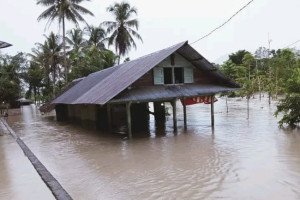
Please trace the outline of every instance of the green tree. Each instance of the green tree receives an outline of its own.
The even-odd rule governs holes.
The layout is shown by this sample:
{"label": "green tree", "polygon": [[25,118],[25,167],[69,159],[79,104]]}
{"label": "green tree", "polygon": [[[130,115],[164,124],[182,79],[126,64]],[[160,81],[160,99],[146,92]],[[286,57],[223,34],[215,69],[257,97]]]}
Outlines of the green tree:
{"label": "green tree", "polygon": [[280,113],[284,114],[279,122],[279,127],[283,127],[284,124],[288,124],[290,127],[295,128],[298,123],[299,125],[300,121],[300,111],[299,113],[300,107],[300,70],[299,59],[297,68],[294,69],[292,74],[290,78],[288,80],[285,89],[287,93],[287,94],[286,98],[281,101],[277,106],[277,110],[275,113],[276,118]]}
{"label": "green tree", "polygon": [[14,56],[10,56],[6,55],[7,56],[0,55],[0,102],[4,102],[9,103],[13,108],[16,104],[16,100],[21,96],[22,87],[21,86],[21,73],[23,68],[26,68],[27,62],[26,57],[24,53],[18,53],[18,54]]}
{"label": "green tree", "polygon": [[106,40],[106,34],[105,30],[99,27],[89,26],[85,28],[86,33],[88,36],[87,44],[90,49],[91,50],[96,49],[101,50],[105,49],[105,47],[104,43]]}
{"label": "green tree", "polygon": [[45,74],[47,82],[46,83],[47,86],[50,86],[50,75],[52,75],[52,97],[55,97],[56,91],[56,85],[57,77],[60,77],[60,73],[61,69],[60,68],[62,61],[61,51],[62,49],[62,44],[59,36],[54,34],[52,31],[49,36],[45,36],[46,40],[43,44],[39,43],[36,44],[37,48],[33,49],[33,53],[31,54],[30,55],[32,59],[32,63],[33,62],[37,63],[44,68],[46,73]]}
{"label": "green tree", "polygon": [[71,46],[72,50],[71,48],[70,53],[77,53],[81,52],[83,47],[84,47],[86,42],[83,36],[83,31],[79,29],[73,29],[67,32],[68,37],[66,37],[67,44]]}
{"label": "green tree", "polygon": [[38,18],[38,22],[42,19],[48,19],[48,23],[50,24],[52,22],[56,19],[57,19],[63,30],[63,41],[64,61],[65,73],[65,77],[66,83],[68,80],[68,70],[66,52],[66,41],[65,24],[65,20],[68,20],[72,22],[77,26],[79,25],[77,21],[85,22],[84,18],[80,15],[83,14],[88,14],[92,16],[94,14],[82,6],[78,5],[86,0],[37,0],[37,5],[40,5],[48,7]]}
{"label": "green tree", "polygon": [[34,100],[36,104],[37,101],[37,97],[39,101],[40,99],[40,89],[43,85],[42,80],[43,82],[44,76],[43,69],[38,63],[34,62],[30,62],[30,66],[29,67],[23,75],[23,79],[28,85],[28,90],[26,93],[26,98],[31,98],[33,91]]}
{"label": "green tree", "polygon": [[115,21],[106,21],[101,24],[102,25],[106,27],[107,27],[107,32],[108,34],[113,33],[109,36],[108,43],[110,45],[114,44],[116,52],[119,57],[119,59],[118,63],[120,63],[120,57],[126,55],[132,47],[136,48],[137,47],[135,42],[133,38],[137,38],[138,40],[142,41],[142,37],[138,34],[136,30],[138,30],[139,24],[137,19],[131,19],[131,18],[133,14],[137,14],[137,10],[135,7],[131,7],[129,3],[123,2],[119,3],[116,3],[112,5],[107,8],[107,11],[113,14],[115,18]]}
{"label": "green tree", "polygon": [[249,52],[245,50],[240,50],[235,53],[230,54],[229,57],[229,58],[233,63],[237,65],[241,65],[243,63],[242,61],[244,57],[245,54],[249,54]]}

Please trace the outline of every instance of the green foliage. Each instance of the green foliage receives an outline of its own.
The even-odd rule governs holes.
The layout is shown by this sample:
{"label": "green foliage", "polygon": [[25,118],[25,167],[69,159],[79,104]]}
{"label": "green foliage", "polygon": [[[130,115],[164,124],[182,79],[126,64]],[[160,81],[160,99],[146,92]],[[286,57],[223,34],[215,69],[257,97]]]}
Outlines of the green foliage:
{"label": "green foliage", "polygon": [[142,39],[140,35],[135,31],[138,30],[139,24],[137,19],[131,19],[131,18],[133,14],[137,14],[137,10],[135,7],[131,7],[129,3],[123,2],[120,3],[115,3],[107,8],[107,11],[113,14],[115,18],[115,21],[106,21],[101,24],[106,27],[107,27],[107,33],[109,34],[111,33],[108,40],[108,44],[110,45],[114,44],[115,48],[116,51],[119,56],[123,56],[126,55],[131,48],[132,47],[136,48],[136,44],[133,38],[135,37],[141,41],[142,41]]}
{"label": "green foliage", "polygon": [[249,52],[245,50],[240,50],[235,53],[230,54],[229,57],[229,58],[233,63],[237,65],[241,65],[243,63],[242,61],[244,57],[245,54],[249,54]]}
{"label": "green foliage", "polygon": [[17,99],[20,98],[22,89],[21,86],[21,73],[24,67],[26,69],[27,61],[24,54],[22,53],[18,53],[17,55],[13,56],[8,56],[0,55],[0,102],[5,102],[10,104],[11,106],[15,106],[16,102]]}
{"label": "green foliage", "polygon": [[288,95],[285,99],[281,101],[279,105],[277,105],[277,110],[275,113],[276,118],[280,112],[281,113],[283,114],[283,116],[279,122],[279,126],[282,127],[283,127],[284,124],[288,124],[291,128],[295,128],[298,122],[299,124],[300,122],[300,94],[296,94],[292,95]]}
{"label": "green foliage", "polygon": [[288,79],[286,82],[285,86],[285,90],[287,94],[286,98],[281,101],[280,102],[277,106],[277,111],[275,112],[275,116],[278,116],[281,112],[283,115],[282,119],[278,122],[281,128],[284,124],[288,124],[290,127],[295,128],[298,123],[300,123],[300,69],[299,64],[293,71],[292,75]]}

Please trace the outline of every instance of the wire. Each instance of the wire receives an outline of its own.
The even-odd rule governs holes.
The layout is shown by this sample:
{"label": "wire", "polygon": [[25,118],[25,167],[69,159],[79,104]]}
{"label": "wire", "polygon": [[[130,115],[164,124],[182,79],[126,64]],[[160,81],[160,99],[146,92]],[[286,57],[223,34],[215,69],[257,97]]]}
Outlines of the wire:
{"label": "wire", "polygon": [[293,43],[284,47],[284,49],[289,47],[299,42],[300,42],[300,40],[298,40]]}
{"label": "wire", "polygon": [[255,0],[252,0],[250,1],[244,6],[240,9],[226,21],[222,24],[221,25],[214,29],[210,32],[199,39],[191,43],[190,44],[190,45],[194,44],[199,41],[207,37],[213,33],[217,30],[224,26],[226,24],[240,12],[244,9]]}

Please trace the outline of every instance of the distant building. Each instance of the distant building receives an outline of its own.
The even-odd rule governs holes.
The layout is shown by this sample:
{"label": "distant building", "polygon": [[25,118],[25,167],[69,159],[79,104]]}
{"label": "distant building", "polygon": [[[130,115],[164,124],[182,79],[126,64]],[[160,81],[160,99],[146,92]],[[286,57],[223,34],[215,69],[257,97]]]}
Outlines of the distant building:
{"label": "distant building", "polygon": [[31,103],[33,102],[29,99],[27,99],[23,97],[24,98],[21,98],[17,100],[18,104],[18,106],[27,105],[33,104]]}
{"label": "distant building", "polygon": [[219,92],[232,91],[240,88],[240,86],[225,76],[186,42],[183,42],[170,47],[139,58],[98,72],[93,73],[86,77],[73,81],[72,86],[51,102],[55,107],[58,121],[73,121],[96,126],[107,126],[110,128],[118,123],[116,121],[125,121],[127,125],[129,137],[131,137],[131,124],[138,124],[149,119],[148,102],[154,102],[154,116],[164,118],[164,102],[170,102],[173,106],[173,114],[174,130],[177,126],[176,103],[179,98],[182,102],[184,110],[184,126],[187,127],[186,110],[186,104],[202,102],[210,103],[212,107],[212,126],[214,125],[213,110],[214,95]]}

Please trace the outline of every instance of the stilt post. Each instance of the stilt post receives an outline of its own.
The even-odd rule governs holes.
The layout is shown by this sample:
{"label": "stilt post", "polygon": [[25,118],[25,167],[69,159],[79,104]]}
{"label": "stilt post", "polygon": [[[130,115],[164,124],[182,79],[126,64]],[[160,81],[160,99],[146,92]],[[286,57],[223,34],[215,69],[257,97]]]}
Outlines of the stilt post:
{"label": "stilt post", "polygon": [[183,107],[184,121],[184,130],[187,130],[187,120],[186,105],[186,99],[184,96],[183,101]]}
{"label": "stilt post", "polygon": [[211,95],[211,125],[213,129],[214,127],[214,95]]}
{"label": "stilt post", "polygon": [[131,102],[127,102],[126,105],[127,122],[128,134],[129,139],[132,139],[132,133],[131,118],[131,111],[130,106],[131,108]]}
{"label": "stilt post", "polygon": [[177,99],[176,98],[172,101],[173,113],[173,123],[174,131],[177,131],[177,114],[176,105]]}
{"label": "stilt post", "polygon": [[107,113],[108,125],[108,129],[111,133],[112,129],[112,120],[111,109],[111,105],[109,104],[107,104]]}

